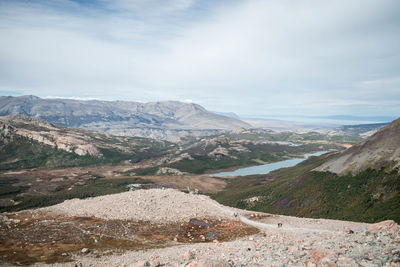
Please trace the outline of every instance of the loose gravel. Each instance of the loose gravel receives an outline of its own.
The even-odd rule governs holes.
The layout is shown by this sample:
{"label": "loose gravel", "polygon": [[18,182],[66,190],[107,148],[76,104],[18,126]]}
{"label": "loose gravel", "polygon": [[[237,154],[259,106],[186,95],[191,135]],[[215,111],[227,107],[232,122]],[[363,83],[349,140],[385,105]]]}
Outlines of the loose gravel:
{"label": "loose gravel", "polygon": [[[220,205],[206,196],[186,194],[173,189],[150,189],[105,196],[82,200],[70,200],[58,205],[39,210],[70,216],[95,216],[105,219],[124,219],[153,221],[159,223],[166,223],[188,221],[191,217],[236,220],[246,222],[249,218],[262,231],[258,234],[245,237],[229,242],[221,242],[186,244],[176,242],[175,246],[164,248],[134,251],[128,251],[118,254],[112,254],[99,257],[90,253],[78,253],[73,256],[74,262],[70,263],[55,264],[54,266],[132,266],[140,267],[149,266],[184,266],[191,267],[210,266],[303,266],[307,267],[322,266],[400,266],[400,234],[398,225],[393,222],[387,222],[378,225],[332,220],[300,218],[266,214],[262,216],[256,216],[246,211],[241,211]],[[278,228],[278,223],[283,224]]]}
{"label": "loose gravel", "polygon": [[60,204],[42,209],[40,210],[66,216],[93,216],[104,219],[114,219],[144,221],[149,221],[160,224],[183,222],[187,222],[192,218],[221,219],[231,219],[232,217],[226,211],[227,208],[219,204],[205,195],[195,195],[187,194],[177,190],[171,189],[152,189],[148,190],[140,190],[128,192],[85,199],[77,199],[67,200]]}

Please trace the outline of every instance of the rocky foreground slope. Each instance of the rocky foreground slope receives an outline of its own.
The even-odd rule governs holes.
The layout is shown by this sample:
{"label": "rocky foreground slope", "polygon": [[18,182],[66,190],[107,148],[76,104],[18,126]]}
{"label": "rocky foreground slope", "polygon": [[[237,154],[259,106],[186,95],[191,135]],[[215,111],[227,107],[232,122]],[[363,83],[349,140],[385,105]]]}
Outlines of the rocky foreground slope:
{"label": "rocky foreground slope", "polygon": [[184,103],[176,101],[154,102],[144,103],[124,101],[104,101],[92,100],[88,101],[65,99],[44,99],[34,96],[28,96],[10,97],[0,97],[0,116],[12,115],[37,117],[58,125],[68,127],[74,127],[104,132],[116,135],[137,136],[152,138],[156,139],[173,140],[178,139],[183,136],[191,135],[198,136],[215,134],[224,130],[231,130],[239,128],[246,128],[251,125],[237,119],[216,114],[208,111],[199,105],[191,103]]}
{"label": "rocky foreground slope", "polygon": [[0,225],[0,258],[3,264],[32,263],[40,267],[46,262],[55,266],[301,266],[398,266],[400,259],[400,239],[399,226],[392,221],[370,224],[318,219],[309,219],[250,212],[222,206],[205,196],[186,194],[176,190],[150,189],[105,196],[83,200],[70,200],[52,207],[15,213],[2,214]]}

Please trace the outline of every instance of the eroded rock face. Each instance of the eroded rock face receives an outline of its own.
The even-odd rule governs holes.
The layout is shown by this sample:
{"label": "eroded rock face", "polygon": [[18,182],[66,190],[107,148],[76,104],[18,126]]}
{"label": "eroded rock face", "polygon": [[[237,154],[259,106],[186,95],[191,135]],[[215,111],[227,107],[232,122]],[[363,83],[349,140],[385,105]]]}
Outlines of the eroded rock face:
{"label": "eroded rock face", "polygon": [[[35,118],[17,117],[0,117],[0,128],[4,135],[8,135],[13,134],[25,137],[46,145],[69,152],[73,152],[81,156],[86,155],[101,157],[102,155],[96,146],[91,143],[91,140],[82,133],[80,135],[71,131],[69,132],[64,131],[44,121]],[[29,126],[26,128],[18,127],[11,125],[14,123],[23,123]]]}
{"label": "eroded rock face", "polygon": [[[46,121],[32,117],[5,116],[0,118],[0,141],[4,143],[10,143],[16,138],[23,137],[23,139],[34,141],[56,149],[66,151],[70,153],[74,153],[80,156],[90,156],[100,158],[108,157],[102,153],[106,153],[104,150],[120,153],[136,155],[145,151],[154,149],[158,151],[171,148],[170,144],[164,141],[136,137],[116,136],[109,135],[97,132],[84,130],[75,128],[67,128],[54,125]],[[15,141],[17,146],[19,141]]]}

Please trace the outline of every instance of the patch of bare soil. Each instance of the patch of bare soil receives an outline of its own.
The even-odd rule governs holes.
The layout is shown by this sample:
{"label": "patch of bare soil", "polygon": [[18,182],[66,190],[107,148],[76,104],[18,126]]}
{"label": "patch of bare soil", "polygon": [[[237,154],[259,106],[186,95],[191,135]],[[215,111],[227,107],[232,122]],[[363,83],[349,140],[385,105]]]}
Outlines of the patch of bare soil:
{"label": "patch of bare soil", "polygon": [[98,257],[107,255],[111,253],[121,253],[128,250],[139,250],[172,246],[183,243],[211,242],[215,240],[222,241],[229,241],[247,235],[258,233],[257,229],[236,221],[211,220],[194,218],[188,222],[157,225],[149,221],[117,220],[107,220],[94,217],[71,217],[51,216],[34,212],[22,212],[3,216],[0,222],[0,262],[7,263],[27,265],[39,262],[51,263],[72,261],[71,254],[76,253],[90,252],[92,256]]}

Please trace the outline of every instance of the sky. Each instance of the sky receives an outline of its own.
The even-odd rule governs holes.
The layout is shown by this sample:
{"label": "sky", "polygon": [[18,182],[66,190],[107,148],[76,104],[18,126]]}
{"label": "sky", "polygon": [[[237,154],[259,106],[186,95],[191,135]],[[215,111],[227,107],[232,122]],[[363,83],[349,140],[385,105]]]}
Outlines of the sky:
{"label": "sky", "polygon": [[358,116],[400,116],[400,1],[396,0],[262,0],[115,0],[81,1],[63,0],[41,1],[0,0],[0,95],[17,95],[30,94],[42,97],[60,97],[86,99],[149,101],[174,100],[197,103],[212,111],[233,112],[243,116],[328,116],[342,114]]}

